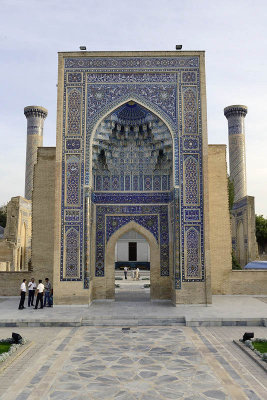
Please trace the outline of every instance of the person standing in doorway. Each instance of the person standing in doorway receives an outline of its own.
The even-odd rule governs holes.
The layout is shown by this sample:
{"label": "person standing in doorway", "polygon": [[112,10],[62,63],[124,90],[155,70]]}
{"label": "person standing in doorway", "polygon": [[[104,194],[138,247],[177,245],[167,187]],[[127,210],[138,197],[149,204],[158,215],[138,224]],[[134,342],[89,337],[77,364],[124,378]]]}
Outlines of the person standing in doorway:
{"label": "person standing in doorway", "polygon": [[126,281],[127,279],[127,277],[128,269],[125,265],[124,270],[124,274]]}
{"label": "person standing in doorway", "polygon": [[38,308],[39,300],[40,302],[41,307],[39,308],[43,309],[43,298],[44,286],[41,279],[40,281],[39,279],[39,283],[37,287],[37,296],[35,308],[36,309]]}
{"label": "person standing in doorway", "polygon": [[136,280],[139,280],[140,278],[140,272],[138,266],[136,269]]}
{"label": "person standing in doorway", "polygon": [[37,286],[36,285],[34,278],[31,278],[31,279],[28,284],[28,307],[35,305],[33,304],[35,292]]}
{"label": "person standing in doorway", "polygon": [[26,279],[23,279],[23,281],[20,287],[20,301],[18,309],[21,310],[25,308],[24,305],[26,293]]}
{"label": "person standing in doorway", "polygon": [[44,289],[45,287],[44,298],[44,307],[46,307],[46,303],[48,307],[49,305],[49,300],[51,293],[51,284],[48,278],[45,278],[45,284]]}

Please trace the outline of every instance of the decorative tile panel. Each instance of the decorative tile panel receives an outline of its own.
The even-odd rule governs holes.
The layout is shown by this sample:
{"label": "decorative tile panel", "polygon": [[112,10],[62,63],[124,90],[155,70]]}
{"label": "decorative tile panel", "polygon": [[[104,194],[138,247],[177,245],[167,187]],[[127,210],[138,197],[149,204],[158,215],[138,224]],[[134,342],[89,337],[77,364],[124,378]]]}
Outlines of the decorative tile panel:
{"label": "decorative tile panel", "polygon": [[201,217],[200,216],[200,210],[198,209],[184,209],[184,221],[187,222],[200,222]]}
{"label": "decorative tile panel", "polygon": [[133,221],[140,225],[144,227],[152,233],[158,242],[158,215],[148,215],[128,216],[122,215],[124,216],[106,216],[106,241],[107,243],[113,233],[120,228],[130,222]]}
{"label": "decorative tile panel", "polygon": [[68,88],[67,105],[67,113],[68,117],[67,118],[67,134],[70,135],[80,135],[81,133],[81,116],[82,94],[82,89],[78,88]]}
{"label": "decorative tile panel", "polygon": [[150,190],[152,190],[152,176],[150,175],[145,175],[144,178],[144,189],[145,191]]}
{"label": "decorative tile panel", "polygon": [[81,148],[81,143],[80,139],[67,139],[66,142],[66,150],[80,150]]}
{"label": "decorative tile panel", "polygon": [[66,158],[66,197],[65,201],[67,205],[79,205],[80,193],[80,156],[78,155],[67,155]]}
{"label": "decorative tile panel", "polygon": [[131,174],[129,175],[124,175],[118,176],[112,176],[94,175],[94,190],[99,191],[131,191],[135,192],[140,191],[151,191],[170,190],[170,180],[168,175],[154,175],[156,176],[148,175],[150,176],[140,174],[139,176]]}
{"label": "decorative tile panel", "polygon": [[75,223],[80,222],[80,210],[66,209],[65,210],[65,221],[69,223]]}
{"label": "decorative tile panel", "polygon": [[201,276],[201,260],[200,251],[201,247],[200,238],[200,228],[196,227],[186,226],[185,229],[185,272],[187,279],[199,279]]}
{"label": "decorative tile panel", "polygon": [[121,72],[121,69],[130,68],[140,70],[141,68],[150,70],[151,68],[164,69],[168,68],[169,70],[174,69],[180,68],[199,67],[199,57],[198,56],[194,57],[92,57],[84,58],[69,57],[65,59],[65,68],[68,69],[80,69],[84,68],[89,70],[96,68],[100,70],[105,69],[115,69],[120,68],[116,71]]}
{"label": "decorative tile panel", "polygon": [[[132,100],[142,105],[159,117],[170,129],[173,139],[173,182],[180,194],[175,207],[174,219],[175,243],[175,287],[180,288],[184,281],[204,281],[203,187],[202,179],[202,131],[199,70],[199,56],[187,57],[177,55],[176,57],[69,57],[64,60],[63,138],[62,171],[62,214],[61,280],[78,280],[84,277],[84,287],[89,288],[83,262],[83,252],[87,244],[87,237],[83,235],[83,226],[85,219],[84,200],[83,195],[84,185],[91,186],[94,180],[90,170],[91,138],[96,126],[102,119],[124,103]],[[121,198],[115,196],[120,192],[92,193],[92,200],[103,204],[103,210],[97,216],[97,223],[100,229],[97,233],[96,246],[96,276],[103,276],[105,261],[105,215],[125,216],[159,215],[158,235],[161,246],[161,275],[169,275],[165,262],[170,262],[167,258],[169,237],[165,228],[168,223],[168,212],[161,211],[160,207],[168,208],[167,203],[173,201],[171,192],[154,193],[150,192],[144,193],[140,192],[124,193]],[[117,183],[112,177],[119,175],[119,189],[125,191],[125,176],[112,172],[109,182],[103,182],[104,176],[95,178],[95,187],[98,191],[107,190],[116,191]],[[145,174],[133,174],[130,170],[130,187],[136,191],[138,177],[139,191],[145,190]],[[73,233],[68,236],[68,276],[64,275],[66,270],[66,235],[76,222],[79,236]],[[170,190],[170,175],[161,175],[161,190]],[[77,165],[77,159],[68,160],[66,155],[79,156],[79,178],[76,169],[71,167],[72,162]],[[80,211],[80,221],[78,224],[78,214],[64,213],[76,209]],[[73,139],[81,134],[80,148],[78,142],[66,142]],[[158,190],[158,183],[151,179],[152,190]],[[77,265],[77,276],[72,276],[73,264]],[[198,171],[197,179],[192,176],[192,170]],[[75,203],[65,203],[66,198]],[[80,245],[78,250],[76,239]],[[78,262],[74,264],[77,255]],[[187,161],[189,156],[194,157]]]}
{"label": "decorative tile panel", "polygon": [[68,278],[74,278],[78,276],[79,274],[79,246],[80,242],[79,231],[79,227],[75,226],[77,227],[70,227],[72,228],[66,227],[65,230],[65,277]]}
{"label": "decorative tile panel", "polygon": [[194,87],[188,87],[184,86],[183,89],[183,109],[184,129],[184,133],[187,134],[191,134],[195,133],[196,134],[198,133],[197,112],[197,99],[196,88]]}
{"label": "decorative tile panel", "polygon": [[186,155],[185,157],[184,166],[184,204],[187,205],[198,205],[199,203],[199,169],[197,156],[190,156]]}
{"label": "decorative tile panel", "polygon": [[193,137],[188,137],[188,136],[183,138],[183,146],[184,150],[199,150],[199,138]]}
{"label": "decorative tile panel", "polygon": [[96,205],[96,256],[95,275],[100,277],[105,275],[104,267],[105,265],[105,249],[106,243],[114,232],[121,227],[129,222],[133,221],[144,227],[153,234],[156,239],[160,242],[161,272],[161,276],[169,276],[169,238],[168,215],[168,206],[160,205],[138,205],[112,206]]}
{"label": "decorative tile panel", "polygon": [[187,71],[182,73],[182,81],[185,83],[190,83],[188,82],[192,83],[196,82],[196,77],[197,79],[196,72],[191,71]]}
{"label": "decorative tile panel", "polygon": [[94,83],[113,83],[111,84],[118,83],[130,83],[128,82],[137,83],[151,83],[158,82],[159,80],[163,83],[176,83],[176,75],[173,73],[149,73],[151,74],[143,73],[132,73],[96,73],[98,74],[92,73],[87,73],[87,82],[91,84]]}
{"label": "decorative tile panel", "polygon": [[82,81],[82,74],[80,73],[68,73],[68,82],[71,83],[81,83]]}
{"label": "decorative tile panel", "polygon": [[159,192],[151,194],[149,193],[104,193],[105,192],[100,193],[94,192],[92,195],[92,201],[97,204],[155,204],[161,204],[168,203],[172,200],[172,196],[173,196],[172,192],[161,193]]}

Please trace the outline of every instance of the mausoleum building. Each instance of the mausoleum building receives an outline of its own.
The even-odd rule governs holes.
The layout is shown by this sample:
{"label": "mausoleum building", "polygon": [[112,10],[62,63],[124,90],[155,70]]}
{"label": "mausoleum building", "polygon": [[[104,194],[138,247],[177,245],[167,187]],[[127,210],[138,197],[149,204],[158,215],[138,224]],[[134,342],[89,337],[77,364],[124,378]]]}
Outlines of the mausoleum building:
{"label": "mausoleum building", "polygon": [[[59,53],[57,120],[57,148],[42,148],[42,129],[48,111],[42,107],[32,106],[25,108],[28,130],[25,196],[32,205],[32,234],[30,267],[36,278],[49,276],[53,283],[55,304],[89,304],[95,300],[113,300],[115,295],[115,266],[142,265],[150,270],[151,300],[172,300],[173,304],[210,304],[212,294],[230,294],[236,291],[231,258],[232,244],[243,265],[256,258],[254,198],[247,196],[243,120],[247,111],[245,106],[229,106],[224,111],[229,123],[230,168],[236,191],[231,231],[231,221],[228,203],[226,153],[226,145],[208,145],[207,131],[205,67],[204,52],[182,51],[178,52],[75,52]],[[247,289],[254,295],[257,282],[262,281],[262,276],[254,275],[254,284],[250,284],[251,277],[244,270],[241,294]],[[8,272],[1,271],[2,276],[5,280]],[[10,271],[17,271],[11,264]],[[28,268],[23,266],[24,276]]]}

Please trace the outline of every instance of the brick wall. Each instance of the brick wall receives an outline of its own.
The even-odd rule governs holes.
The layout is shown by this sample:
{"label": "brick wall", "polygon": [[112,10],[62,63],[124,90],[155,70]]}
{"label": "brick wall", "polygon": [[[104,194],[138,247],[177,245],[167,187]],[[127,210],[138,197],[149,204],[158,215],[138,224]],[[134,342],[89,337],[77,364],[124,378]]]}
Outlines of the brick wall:
{"label": "brick wall", "polygon": [[36,279],[44,279],[48,277],[52,283],[53,279],[53,263],[54,241],[55,191],[55,159],[56,149],[51,147],[43,147],[38,148],[37,159],[37,163],[34,168],[33,194],[32,197],[32,218],[33,222],[32,227],[32,266]]}
{"label": "brick wall", "polygon": [[231,292],[228,294],[239,295],[267,295],[267,270],[233,270],[231,273]]}
{"label": "brick wall", "polygon": [[27,282],[32,278],[30,277],[35,277],[33,273],[32,272],[24,271],[4,272],[0,271],[0,296],[18,296],[20,293],[20,286],[24,278],[28,281]]}
{"label": "brick wall", "polygon": [[232,267],[231,252],[232,247],[231,244],[230,217],[228,202],[228,184],[227,177],[226,154],[226,145],[208,145],[208,152],[209,156],[208,161],[209,193],[209,212],[210,234],[210,252],[211,274],[211,278],[212,294],[225,294],[229,293],[229,281]]}
{"label": "brick wall", "polygon": [[32,234],[32,272],[27,271],[7,272],[0,272],[0,296],[8,296],[19,295],[20,284],[24,278],[28,281],[31,277],[35,277],[36,283],[40,279],[44,280],[47,276],[53,284],[53,263],[54,241],[54,218],[55,196],[55,148],[46,148],[38,148],[37,163],[34,168],[34,185],[32,199],[32,213],[33,217]]}

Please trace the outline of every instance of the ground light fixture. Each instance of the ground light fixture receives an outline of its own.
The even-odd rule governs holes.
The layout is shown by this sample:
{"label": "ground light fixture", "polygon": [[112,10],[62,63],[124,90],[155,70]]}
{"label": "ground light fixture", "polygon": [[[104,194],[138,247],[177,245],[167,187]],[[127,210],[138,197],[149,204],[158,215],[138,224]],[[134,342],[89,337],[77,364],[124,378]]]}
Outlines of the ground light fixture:
{"label": "ground light fixture", "polygon": [[12,336],[13,339],[16,344],[19,343],[19,342],[22,338],[20,334],[16,333],[15,334],[13,331]]}
{"label": "ground light fixture", "polygon": [[85,51],[86,50],[86,46],[80,46],[80,48],[79,46],[80,50]]}
{"label": "ground light fixture", "polygon": [[252,340],[250,339],[254,338],[254,332],[245,332],[245,334],[243,336],[243,341],[245,342],[247,340]]}
{"label": "ground light fixture", "polygon": [[181,50],[182,49],[182,45],[176,45],[176,50]]}

